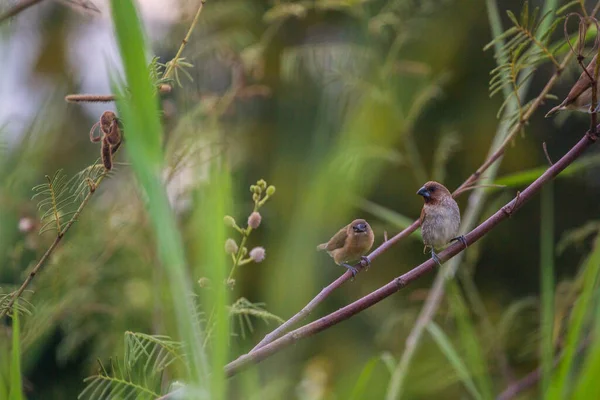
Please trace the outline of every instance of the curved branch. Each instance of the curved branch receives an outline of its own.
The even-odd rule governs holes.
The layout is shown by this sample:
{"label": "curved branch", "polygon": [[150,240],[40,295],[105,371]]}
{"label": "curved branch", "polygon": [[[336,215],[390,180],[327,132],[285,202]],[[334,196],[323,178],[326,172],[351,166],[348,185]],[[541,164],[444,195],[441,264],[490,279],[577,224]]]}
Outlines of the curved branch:
{"label": "curved branch", "polygon": [[[242,356],[225,366],[226,376],[232,376],[250,364],[257,363],[303,338],[311,336],[343,321],[383,300],[434,269],[437,263],[430,259],[364,297],[334,312],[292,332],[248,354]],[[487,234],[501,222],[509,217],[540,191],[543,185],[555,177],[574,161],[597,140],[597,136],[588,132],[566,154],[524,190],[480,225],[465,235],[466,242],[471,245]],[[440,260],[446,261],[464,250],[463,244],[455,243],[438,254]],[[375,251],[383,252],[382,247],[390,242],[390,240]]]}

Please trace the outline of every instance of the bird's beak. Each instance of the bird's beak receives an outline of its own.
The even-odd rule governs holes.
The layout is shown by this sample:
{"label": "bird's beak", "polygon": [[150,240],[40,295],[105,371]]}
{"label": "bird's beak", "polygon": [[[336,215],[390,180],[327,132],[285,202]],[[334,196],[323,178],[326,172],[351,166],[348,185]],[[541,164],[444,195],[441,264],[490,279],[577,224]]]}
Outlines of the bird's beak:
{"label": "bird's beak", "polygon": [[361,223],[362,224],[358,224],[354,227],[354,231],[358,233],[362,233],[366,232],[366,225]]}
{"label": "bird's beak", "polygon": [[430,198],[430,194],[428,190],[425,187],[421,187],[417,193],[417,194],[425,198]]}

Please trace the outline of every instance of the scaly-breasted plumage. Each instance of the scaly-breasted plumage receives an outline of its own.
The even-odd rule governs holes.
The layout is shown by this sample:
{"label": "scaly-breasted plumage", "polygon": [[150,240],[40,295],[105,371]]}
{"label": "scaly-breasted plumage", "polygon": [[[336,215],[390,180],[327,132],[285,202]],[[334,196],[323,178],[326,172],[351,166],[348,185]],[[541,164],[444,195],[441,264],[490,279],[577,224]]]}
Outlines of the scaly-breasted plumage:
{"label": "scaly-breasted plumage", "polygon": [[441,264],[434,250],[444,247],[454,239],[459,240],[466,246],[463,236],[457,237],[460,225],[460,211],[458,206],[451,194],[445,186],[435,181],[431,181],[424,184],[417,193],[425,199],[420,218],[422,236],[425,247],[425,251],[430,246],[432,256],[437,263]]}
{"label": "scaly-breasted plumage", "polygon": [[347,263],[364,259],[365,254],[370,250],[374,242],[374,234],[369,224],[363,219],[357,219],[341,229],[326,243],[321,244],[317,246],[317,250],[325,250],[334,260],[336,264],[343,266],[352,271],[353,275],[357,274],[357,269]]}

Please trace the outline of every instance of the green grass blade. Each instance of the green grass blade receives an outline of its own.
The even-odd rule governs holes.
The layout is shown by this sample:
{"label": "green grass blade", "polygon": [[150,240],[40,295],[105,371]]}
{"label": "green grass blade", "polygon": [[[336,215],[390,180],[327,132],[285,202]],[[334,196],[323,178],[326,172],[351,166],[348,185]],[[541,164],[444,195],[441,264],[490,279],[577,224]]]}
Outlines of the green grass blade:
{"label": "green grass blade", "polygon": [[381,361],[381,357],[377,356],[370,359],[364,367],[361,372],[355,384],[350,397],[349,400],[359,400],[365,398],[365,393],[367,389],[367,385],[376,366]]}
{"label": "green grass blade", "polygon": [[[530,184],[547,170],[547,166],[538,167],[513,174],[506,175],[495,180],[494,184],[502,185],[512,187],[518,187]],[[565,169],[561,174],[557,176],[557,179],[563,179],[572,176],[581,171],[594,166],[600,165],[600,155],[594,155],[592,156],[585,157],[575,162]]]}
{"label": "green grass blade", "polygon": [[557,400],[565,398],[571,370],[579,346],[585,318],[593,306],[592,297],[600,269],[600,235],[596,237],[594,245],[594,250],[585,263],[584,282],[583,289],[574,307],[565,343],[564,352],[564,356],[559,366],[558,371],[551,383],[550,389],[546,398],[550,400]]}
{"label": "green grass blade", "polygon": [[[226,379],[223,368],[229,359],[230,321],[228,309],[230,288],[224,283],[227,278],[228,270],[228,255],[224,250],[224,244],[226,240],[226,226],[223,222],[223,216],[231,212],[231,195],[230,174],[225,168],[221,168],[222,172],[213,173],[210,178],[210,184],[202,189],[202,197],[199,205],[195,207],[193,222],[195,234],[197,241],[195,259],[200,261],[202,268],[198,276],[204,276],[214,283],[210,290],[202,290],[202,304],[206,315],[211,315],[211,326],[207,328],[212,332],[210,340],[211,368],[211,398],[217,400],[226,399]],[[212,170],[218,170],[216,164]]]}
{"label": "green grass blade", "polygon": [[437,324],[433,321],[428,324],[426,328],[442,352],[446,357],[455,370],[458,376],[474,399],[482,399],[481,395],[477,389],[472,379],[468,369],[456,350],[447,336]]}
{"label": "green grass blade", "polygon": [[21,368],[20,331],[20,327],[19,314],[17,305],[18,299],[15,304],[13,315],[12,338],[11,364],[10,373],[10,390],[8,400],[20,400],[24,399],[22,391]]}
{"label": "green grass blade", "polygon": [[480,394],[482,399],[494,399],[493,388],[488,366],[486,360],[485,355],[472,320],[468,314],[467,307],[456,282],[453,280],[448,282],[449,298],[452,312],[456,319],[460,338],[462,342],[466,360],[469,366],[469,370],[474,377]]}
{"label": "green grass blade", "polygon": [[554,351],[553,341],[554,309],[554,217],[553,182],[549,182],[542,190],[541,196],[540,251],[541,311],[541,339],[540,346],[542,373],[542,393],[546,393],[549,387],[553,365]]}
{"label": "green grass blade", "polygon": [[115,88],[118,94],[117,105],[125,125],[125,134],[127,138],[127,150],[131,160],[133,169],[148,200],[146,204],[156,237],[158,253],[163,266],[166,271],[170,287],[179,336],[185,344],[188,355],[192,383],[201,388],[208,382],[206,378],[208,369],[202,347],[200,327],[194,323],[195,308],[193,303],[191,285],[192,280],[187,273],[182,241],[169,205],[165,190],[159,179],[163,163],[161,144],[162,138],[157,99],[154,95],[147,65],[145,50],[145,43],[138,14],[132,0],[111,0],[111,6],[113,19],[121,57],[123,61],[128,90],[126,96],[123,89]]}

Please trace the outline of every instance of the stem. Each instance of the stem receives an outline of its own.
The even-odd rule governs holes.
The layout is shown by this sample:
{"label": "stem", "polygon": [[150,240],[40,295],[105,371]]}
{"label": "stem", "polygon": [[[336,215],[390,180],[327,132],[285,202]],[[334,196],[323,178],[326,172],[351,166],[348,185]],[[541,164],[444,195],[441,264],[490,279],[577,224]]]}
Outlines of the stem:
{"label": "stem", "polygon": [[13,294],[10,300],[4,308],[0,312],[0,318],[3,318],[7,314],[14,304],[17,299],[21,296],[35,276],[41,269],[67,232],[78,218],[82,211],[88,203],[90,199],[95,192],[95,190],[107,174],[106,170],[97,180],[94,184],[94,190],[90,190],[74,214],[62,230],[58,232],[56,238],[29,274],[18,290]]}
{"label": "stem", "polygon": [[176,62],[180,57],[191,36],[192,33],[199,19],[201,13],[203,9],[203,6],[206,0],[201,0],[197,11],[185,37],[184,38],[175,56],[171,61],[168,66],[163,76],[165,79],[170,77],[174,70]]}
{"label": "stem", "polygon": [[228,280],[232,278],[236,268],[238,266],[243,255],[243,249],[247,240],[248,237],[252,229],[251,227],[247,227],[243,234],[243,237],[234,260],[234,262],[232,268],[228,277]]}
{"label": "stem", "polygon": [[[257,363],[298,341],[303,338],[311,336],[343,321],[383,300],[428,273],[434,270],[437,264],[433,259],[430,259],[364,297],[342,308],[303,327],[299,328],[268,344],[248,354],[242,356],[225,366],[226,376],[233,376],[242,369],[253,363]],[[473,244],[495,228],[499,223],[507,219],[538,193],[545,184],[554,178],[577,159],[583,152],[596,142],[597,137],[588,131],[567,153],[522,192],[473,230],[465,235],[465,239],[468,244]],[[455,243],[438,254],[441,261],[445,261],[464,251],[463,244]]]}

